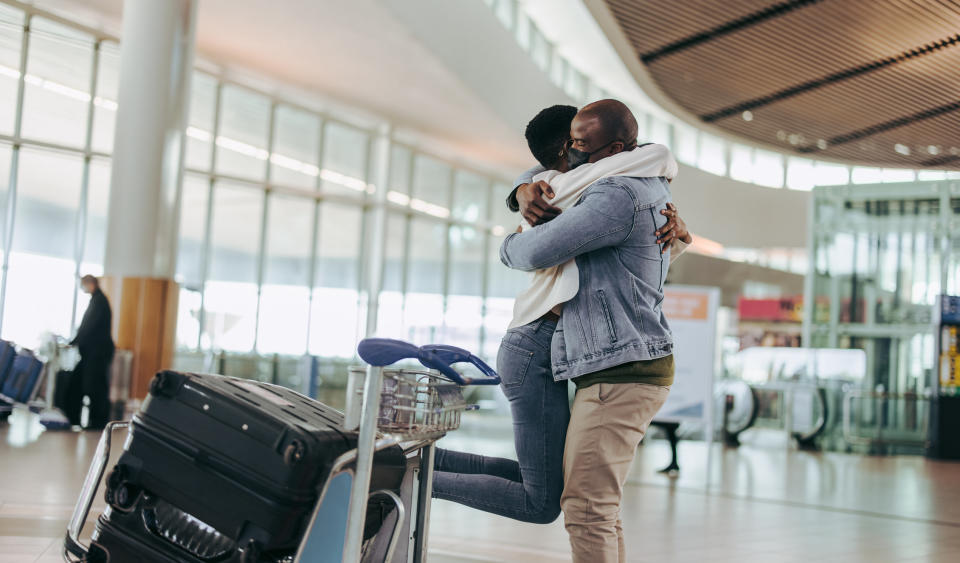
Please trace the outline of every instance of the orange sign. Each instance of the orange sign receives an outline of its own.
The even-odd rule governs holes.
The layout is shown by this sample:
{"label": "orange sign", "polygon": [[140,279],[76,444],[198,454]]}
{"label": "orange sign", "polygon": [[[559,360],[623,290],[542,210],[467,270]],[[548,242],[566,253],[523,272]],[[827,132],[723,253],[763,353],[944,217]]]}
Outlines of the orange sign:
{"label": "orange sign", "polygon": [[708,320],[708,315],[709,295],[701,293],[696,293],[666,289],[662,310],[668,320]]}

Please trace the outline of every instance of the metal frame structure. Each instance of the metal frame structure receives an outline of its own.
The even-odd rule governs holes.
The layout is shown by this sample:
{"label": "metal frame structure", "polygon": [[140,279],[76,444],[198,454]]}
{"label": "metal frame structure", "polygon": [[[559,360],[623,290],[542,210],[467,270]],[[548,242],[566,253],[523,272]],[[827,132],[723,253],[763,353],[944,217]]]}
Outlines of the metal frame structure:
{"label": "metal frame structure", "polygon": [[[840,347],[842,338],[859,338],[867,355],[867,377],[862,386],[845,392],[843,403],[843,437],[849,444],[926,446],[929,439],[926,417],[920,417],[921,425],[914,427],[919,412],[917,405],[925,405],[936,392],[936,358],[918,357],[913,349],[903,343],[918,336],[931,340],[935,351],[938,338],[933,318],[929,321],[908,317],[895,322],[878,319],[878,300],[883,291],[897,304],[906,287],[910,294],[916,294],[918,283],[926,287],[922,297],[907,298],[905,311],[922,310],[926,300],[951,290],[951,272],[956,276],[960,256],[951,252],[951,236],[960,226],[960,217],[955,208],[960,198],[960,181],[933,182],[816,188],[810,203],[810,224],[819,226],[820,230],[811,230],[808,237],[810,259],[805,283],[803,339],[808,346]],[[861,236],[870,245],[883,244],[869,254],[865,268],[855,268],[852,274],[819,271],[818,260],[822,253],[829,263],[830,248],[837,232],[844,232],[855,237],[852,256],[842,258],[857,264]],[[851,318],[843,319],[840,311],[844,304],[841,284],[861,289],[863,294],[850,292]],[[881,204],[891,207],[881,215],[877,207],[864,219],[862,211],[848,212],[849,206]],[[921,373],[913,388],[909,368],[933,364],[933,374]],[[817,295],[830,299],[827,318],[817,318]],[[878,361],[888,366],[889,379],[881,389],[875,377],[884,367]],[[891,342],[888,356],[878,358],[878,340]],[[895,279],[895,288],[879,288],[884,272]],[[919,213],[920,205],[934,205],[935,213]],[[918,249],[917,234],[925,236],[925,247]],[[852,316],[862,300],[862,319]],[[895,263],[885,263],[890,252],[896,252]],[[914,272],[919,278],[902,278],[903,272]],[[864,436],[859,432],[862,426],[871,431],[873,436]],[[822,209],[833,211],[822,217]],[[903,213],[907,209],[914,209],[914,214]],[[860,424],[860,418],[866,418],[867,424]]]}

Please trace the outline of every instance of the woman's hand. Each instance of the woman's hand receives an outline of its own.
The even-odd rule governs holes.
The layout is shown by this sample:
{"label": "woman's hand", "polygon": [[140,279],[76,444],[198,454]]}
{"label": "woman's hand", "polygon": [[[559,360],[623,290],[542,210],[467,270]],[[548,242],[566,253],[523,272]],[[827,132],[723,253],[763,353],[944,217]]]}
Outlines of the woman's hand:
{"label": "woman's hand", "polygon": [[658,237],[657,242],[663,245],[662,254],[671,248],[677,239],[686,244],[691,244],[693,239],[684,222],[680,217],[676,206],[672,203],[667,203],[667,209],[661,210],[660,213],[667,217],[667,223],[654,234]]}

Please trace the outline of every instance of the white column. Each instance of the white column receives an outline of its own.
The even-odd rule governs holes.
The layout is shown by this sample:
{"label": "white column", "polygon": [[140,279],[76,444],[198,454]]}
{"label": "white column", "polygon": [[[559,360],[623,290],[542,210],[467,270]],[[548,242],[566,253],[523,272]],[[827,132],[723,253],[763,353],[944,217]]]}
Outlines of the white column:
{"label": "white column", "polygon": [[124,0],[118,102],[112,170],[105,267],[106,276],[172,278],[175,268],[179,193],[185,128],[189,102],[189,86],[193,63],[194,27],[197,0]]}

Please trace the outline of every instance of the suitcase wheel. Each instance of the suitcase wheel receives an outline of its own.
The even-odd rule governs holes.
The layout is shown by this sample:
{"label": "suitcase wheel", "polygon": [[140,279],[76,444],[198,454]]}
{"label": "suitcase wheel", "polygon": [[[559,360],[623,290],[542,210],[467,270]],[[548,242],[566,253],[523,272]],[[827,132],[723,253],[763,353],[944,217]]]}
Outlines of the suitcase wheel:
{"label": "suitcase wheel", "polygon": [[300,440],[294,440],[285,448],[283,457],[284,461],[287,465],[293,465],[300,462],[304,457],[306,448]]}
{"label": "suitcase wheel", "polygon": [[107,484],[105,492],[105,500],[107,504],[122,511],[127,511],[134,506],[139,493],[131,486],[127,480],[126,470],[124,465],[117,465],[111,472],[107,479]]}

